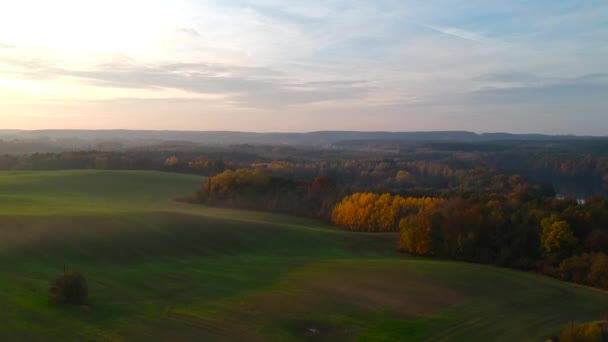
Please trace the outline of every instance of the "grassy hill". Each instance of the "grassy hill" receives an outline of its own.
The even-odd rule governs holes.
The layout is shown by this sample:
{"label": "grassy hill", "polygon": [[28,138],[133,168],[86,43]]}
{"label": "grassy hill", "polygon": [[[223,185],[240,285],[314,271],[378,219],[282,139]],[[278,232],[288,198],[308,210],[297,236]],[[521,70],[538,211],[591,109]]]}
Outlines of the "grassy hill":
{"label": "grassy hill", "polygon": [[[195,176],[147,172],[67,171],[55,172],[0,173],[0,340],[254,340],[353,340],[376,341],[411,340],[471,340],[538,341],[572,320],[593,320],[608,312],[608,293],[562,282],[537,275],[478,265],[407,257],[395,252],[396,234],[350,234],[314,221],[272,214],[211,208],[175,202],[171,199],[193,192],[203,180]],[[80,269],[86,273],[91,287],[91,304],[87,307],[58,307],[49,301],[47,290],[49,279],[65,269]]]}

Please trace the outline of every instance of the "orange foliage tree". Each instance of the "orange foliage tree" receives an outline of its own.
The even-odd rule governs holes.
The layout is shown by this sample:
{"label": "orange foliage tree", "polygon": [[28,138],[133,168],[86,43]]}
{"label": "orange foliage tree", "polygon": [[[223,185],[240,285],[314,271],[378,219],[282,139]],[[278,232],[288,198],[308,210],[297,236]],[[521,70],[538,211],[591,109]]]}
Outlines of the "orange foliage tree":
{"label": "orange foliage tree", "polygon": [[424,208],[431,207],[444,200],[436,198],[425,197],[421,198],[395,196],[388,194],[381,195],[372,193],[356,193],[346,197],[334,208],[332,215],[332,221],[337,225],[351,231],[368,232],[392,232],[399,231],[399,226],[401,219],[418,213]]}

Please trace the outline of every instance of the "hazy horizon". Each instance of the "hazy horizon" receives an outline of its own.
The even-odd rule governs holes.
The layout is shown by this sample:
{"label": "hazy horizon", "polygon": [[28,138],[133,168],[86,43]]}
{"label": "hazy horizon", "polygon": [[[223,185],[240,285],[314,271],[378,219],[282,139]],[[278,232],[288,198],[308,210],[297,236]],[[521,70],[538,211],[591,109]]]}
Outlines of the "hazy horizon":
{"label": "hazy horizon", "polygon": [[608,3],[599,1],[573,3],[568,1],[512,2],[497,4],[476,0],[465,3],[405,1],[333,1],[306,3],[270,0],[190,1],[83,1],[69,0],[47,1],[26,0],[4,3],[0,12],[0,129],[104,129],[272,132],[357,131],[374,132],[457,131],[592,135],[605,136],[608,129],[608,46]]}
{"label": "hazy horizon", "polygon": [[342,130],[338,129],[334,130],[293,131],[264,131],[242,130],[234,130],[212,129],[208,130],[184,129],[153,129],[109,128],[47,128],[31,129],[9,128],[0,128],[0,132],[5,131],[30,132],[43,131],[120,131],[163,132],[182,132],[186,133],[190,132],[203,133],[220,133],[224,132],[229,133],[242,133],[265,134],[302,134],[340,132],[373,133],[423,133],[462,132],[471,133],[479,135],[488,134],[502,134],[525,135],[571,136],[590,137],[600,137],[598,138],[608,137],[608,134],[592,134],[556,133],[541,133],[533,131],[516,132],[498,131],[480,131],[458,130],[423,130],[409,131],[387,130]]}

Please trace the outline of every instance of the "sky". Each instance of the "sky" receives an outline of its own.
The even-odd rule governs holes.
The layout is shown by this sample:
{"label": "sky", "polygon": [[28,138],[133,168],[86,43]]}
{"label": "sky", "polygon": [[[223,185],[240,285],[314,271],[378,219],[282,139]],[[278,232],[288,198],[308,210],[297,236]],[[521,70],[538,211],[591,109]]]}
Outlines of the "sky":
{"label": "sky", "polygon": [[87,0],[0,0],[0,129],[47,129],[52,128],[97,129],[213,130],[304,132],[322,130],[403,131],[460,130],[495,132],[607,135],[608,129],[608,1],[517,0],[503,1],[475,0],[460,1],[356,0],[297,1],[289,0]]}

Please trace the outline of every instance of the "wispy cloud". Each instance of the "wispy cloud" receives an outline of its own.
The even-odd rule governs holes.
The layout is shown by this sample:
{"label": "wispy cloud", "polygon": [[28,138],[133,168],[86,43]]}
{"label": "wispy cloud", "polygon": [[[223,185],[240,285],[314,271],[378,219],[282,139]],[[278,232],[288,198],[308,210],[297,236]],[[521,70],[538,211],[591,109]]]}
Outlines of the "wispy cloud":
{"label": "wispy cloud", "polygon": [[282,73],[268,68],[190,63],[180,63],[160,64],[148,66],[144,65],[113,63],[99,65],[90,69],[68,69],[34,61],[13,61],[13,65],[22,66],[20,77],[28,79],[57,79],[61,77],[76,78],[82,82],[101,87],[146,89],[160,91],[164,89],[176,89],[192,93],[212,95],[224,95],[227,100],[248,107],[257,107],[302,104],[350,99],[362,96],[370,90],[370,85],[362,80],[344,80],[313,82],[293,82],[282,77]]}
{"label": "wispy cloud", "polygon": [[600,74],[598,75],[584,75],[566,79],[546,80],[543,84],[508,87],[488,87],[468,94],[463,98],[472,100],[476,103],[497,104],[536,104],[541,107],[544,105],[554,104],[567,105],[580,104],[586,102],[596,103],[600,104],[603,108],[608,109],[608,104],[601,101],[608,92],[608,76]]}
{"label": "wispy cloud", "polygon": [[423,25],[430,29],[439,33],[464,40],[473,42],[486,44],[492,42],[492,40],[479,33],[466,30],[460,28],[450,27],[446,27],[430,25]]}
{"label": "wispy cloud", "polygon": [[192,28],[182,28],[176,31],[178,31],[178,32],[189,36],[196,37],[200,37],[201,35],[196,29]]}

